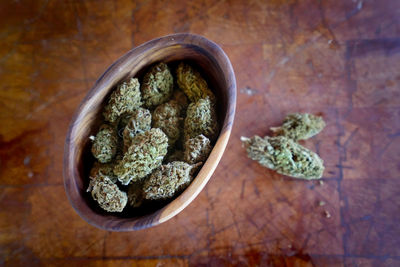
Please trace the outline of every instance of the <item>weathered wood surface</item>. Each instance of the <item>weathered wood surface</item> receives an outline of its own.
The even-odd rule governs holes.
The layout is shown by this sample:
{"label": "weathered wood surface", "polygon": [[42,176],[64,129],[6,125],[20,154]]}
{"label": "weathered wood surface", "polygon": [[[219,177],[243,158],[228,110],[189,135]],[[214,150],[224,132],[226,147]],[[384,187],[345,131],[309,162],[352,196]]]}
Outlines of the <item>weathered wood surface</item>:
{"label": "weathered wood surface", "polygon": [[[151,1],[1,1],[0,6],[0,119],[0,264],[96,265],[101,264],[152,265],[276,265],[395,266],[400,264],[400,153],[400,2],[396,0],[374,0],[336,1],[332,0],[278,1]],[[189,32],[203,35],[219,44],[229,56],[236,74],[238,90],[237,111],[233,131],[224,156],[206,187],[186,209],[168,222],[147,230],[125,233],[106,232],[92,227],[79,217],[69,204],[63,187],[62,168],[64,143],[68,125],[76,108],[96,80],[113,61],[131,48],[151,39],[175,32]],[[324,132],[303,144],[319,152],[327,166],[322,183],[298,181],[278,175],[261,167],[247,158],[239,140],[240,135],[267,134],[270,126],[279,125],[287,112],[302,111],[322,114],[328,124]],[[325,206],[318,206],[320,200],[326,202]]]}

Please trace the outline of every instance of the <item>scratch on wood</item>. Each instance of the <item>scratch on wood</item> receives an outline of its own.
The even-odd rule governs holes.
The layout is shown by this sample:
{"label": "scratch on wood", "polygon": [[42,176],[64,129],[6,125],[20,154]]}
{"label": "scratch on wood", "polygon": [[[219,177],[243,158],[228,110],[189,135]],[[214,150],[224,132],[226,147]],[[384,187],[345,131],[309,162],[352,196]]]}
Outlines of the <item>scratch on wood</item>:
{"label": "scratch on wood", "polygon": [[246,181],[245,178],[242,182],[241,190],[240,199],[243,199],[244,198],[245,188]]}

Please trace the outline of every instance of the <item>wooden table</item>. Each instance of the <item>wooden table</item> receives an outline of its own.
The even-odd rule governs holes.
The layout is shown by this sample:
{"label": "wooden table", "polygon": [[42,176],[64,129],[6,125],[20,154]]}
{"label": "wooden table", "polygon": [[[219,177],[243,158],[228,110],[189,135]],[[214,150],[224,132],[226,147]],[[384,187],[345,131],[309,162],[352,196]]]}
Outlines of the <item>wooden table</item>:
{"label": "wooden table", "polygon": [[[396,0],[215,1],[211,0],[186,2],[182,1],[28,1],[3,1],[0,5],[0,161],[0,265],[100,265],[104,264],[161,266],[158,264],[179,266],[207,264],[213,266],[246,265],[328,266],[400,266],[400,2]],[[238,86],[237,110],[233,133],[225,153],[216,171],[204,190],[190,206],[168,222],[150,229],[126,233],[106,232],[90,226],[77,215],[70,205],[64,192],[62,174],[63,148],[68,125],[75,110],[95,81],[112,62],[131,48],[151,39],[175,32],[188,32],[200,34],[218,43],[228,55],[234,67]],[[279,125],[287,112],[309,112],[322,115],[327,123],[325,131],[302,144],[318,152],[325,161],[326,169],[322,182],[294,180],[277,174],[248,159],[240,141],[240,136],[264,135],[269,133],[269,127]]]}

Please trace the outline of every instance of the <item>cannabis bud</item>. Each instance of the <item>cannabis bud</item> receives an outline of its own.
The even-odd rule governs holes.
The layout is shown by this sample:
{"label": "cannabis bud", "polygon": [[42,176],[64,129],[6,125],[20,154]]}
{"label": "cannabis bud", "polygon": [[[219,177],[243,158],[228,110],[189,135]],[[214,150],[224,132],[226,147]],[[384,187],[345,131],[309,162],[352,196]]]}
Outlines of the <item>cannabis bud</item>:
{"label": "cannabis bud", "polygon": [[[170,70],[165,63],[159,63],[152,66],[143,78],[141,86],[137,78],[132,78],[128,81],[119,84],[111,94],[103,111],[105,121],[95,136],[88,137],[93,141],[92,152],[96,159],[89,174],[90,181],[88,190],[103,210],[111,212],[121,212],[126,205],[135,208],[139,207],[146,203],[151,204],[151,200],[161,200],[171,198],[186,188],[191,183],[194,174],[207,158],[212,148],[211,142],[215,140],[219,131],[215,109],[216,103],[215,97],[198,71],[183,63],[177,68],[178,82],[175,84]],[[119,188],[120,182],[123,186]]]}
{"label": "cannabis bud", "polygon": [[184,162],[185,161],[192,164],[199,162],[205,162],[208,156],[212,149],[211,143],[209,139],[203,135],[202,134],[192,138],[188,139],[185,144],[184,158]]}
{"label": "cannabis bud", "polygon": [[180,117],[181,112],[182,108],[174,99],[160,105],[154,110],[153,115],[153,128],[159,128],[168,136],[169,142],[169,147],[172,148],[181,135],[183,118]]}
{"label": "cannabis bud", "polygon": [[150,69],[149,73],[146,73],[143,79],[143,83],[141,87],[142,95],[143,100],[146,107],[151,108],[158,105],[163,103],[169,99],[172,93],[173,89],[173,78],[171,73],[168,67],[165,63],[158,63]]}
{"label": "cannabis bud", "polygon": [[135,182],[142,179],[153,171],[152,170],[160,166],[167,152],[168,144],[168,138],[163,131],[157,128],[152,128],[151,130],[138,134],[133,138],[130,146],[120,162],[114,167],[114,174],[118,176],[118,180],[124,185],[128,185],[130,181]]}
{"label": "cannabis bud", "polygon": [[92,149],[91,150],[94,157],[98,159],[99,162],[104,163],[110,162],[116,154],[118,141],[114,128],[108,125],[103,124],[100,128],[96,136],[92,145]]}
{"label": "cannabis bud", "polygon": [[123,210],[127,203],[128,198],[126,193],[120,190],[117,185],[113,183],[109,177],[103,175],[99,175],[90,180],[89,187],[87,191],[90,192],[94,200],[98,202],[99,206],[103,209],[109,212],[120,212]]}
{"label": "cannabis bud", "polygon": [[215,101],[215,97],[209,88],[206,81],[204,79],[200,74],[200,73],[193,68],[189,65],[182,62],[179,65],[176,71],[177,77],[177,82],[178,86],[182,89],[189,99],[190,101],[195,102],[202,98],[208,97],[213,101]]}
{"label": "cannabis bud", "polygon": [[285,119],[282,126],[278,127],[272,127],[271,130],[277,135],[281,135],[289,138],[294,140],[294,141],[307,139],[319,133],[325,126],[325,122],[321,117],[310,114],[304,113],[294,113],[292,114],[288,114]]}
{"label": "cannabis bud", "polygon": [[124,151],[126,152],[129,147],[131,144],[132,140],[137,134],[142,133],[151,129],[151,121],[152,117],[150,111],[146,109],[142,108],[138,108],[133,112],[131,114],[130,119],[125,128],[123,132]]}
{"label": "cannabis bud", "polygon": [[117,178],[114,174],[113,170],[114,166],[114,164],[113,162],[107,163],[100,163],[96,161],[94,163],[89,175],[91,179],[95,179],[98,176],[106,176],[114,183],[116,183],[118,179]]}
{"label": "cannabis bud", "polygon": [[128,203],[130,206],[135,208],[141,206],[142,203],[144,199],[143,194],[143,183],[142,181],[138,181],[129,185],[127,194],[128,196]]}
{"label": "cannabis bud", "polygon": [[112,123],[116,122],[119,116],[125,113],[133,112],[137,108],[141,106],[141,99],[140,86],[139,82],[137,78],[131,78],[128,82],[124,82],[117,87],[117,88],[111,95],[107,105],[106,106],[103,114],[106,120]]}
{"label": "cannabis bud", "polygon": [[162,199],[167,199],[173,197],[177,193],[185,189],[191,182],[193,178],[192,176],[194,168],[197,168],[197,165],[191,165],[187,163],[178,161],[174,161],[165,165],[163,165],[152,173],[144,182],[143,190],[145,199],[153,200]]}
{"label": "cannabis bud", "polygon": [[247,151],[249,158],[258,161],[261,165],[276,171],[281,174],[297,178],[308,179],[318,179],[322,177],[324,169],[323,160],[315,153],[296,143],[292,140],[283,136],[271,137],[265,136],[267,137],[262,138],[258,136],[254,136],[253,138],[242,137],[241,139]]}
{"label": "cannabis bud", "polygon": [[218,134],[218,125],[215,111],[214,106],[208,97],[204,99],[200,99],[196,102],[190,104],[187,110],[187,114],[186,118],[184,122],[184,133],[185,141],[191,138],[193,138],[201,134],[205,135],[207,137],[212,141],[214,141]]}

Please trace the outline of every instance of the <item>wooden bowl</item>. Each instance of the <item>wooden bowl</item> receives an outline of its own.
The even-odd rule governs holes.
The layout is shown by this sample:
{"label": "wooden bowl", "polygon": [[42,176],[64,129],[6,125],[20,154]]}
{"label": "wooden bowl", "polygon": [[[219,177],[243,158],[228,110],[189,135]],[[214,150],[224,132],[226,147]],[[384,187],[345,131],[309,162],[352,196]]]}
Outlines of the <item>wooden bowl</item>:
{"label": "wooden bowl", "polygon": [[[114,231],[129,231],[141,229],[157,225],[170,219],[184,209],[202,190],[212,175],[220,160],[227,144],[231,131],[234,118],[236,102],[236,84],[234,72],[227,56],[219,46],[211,41],[201,36],[190,34],[174,34],[150,41],[129,51],[110,66],[98,80],[81,103],[71,122],[66,138],[64,156],[64,184],[67,195],[72,206],[80,216],[90,224],[102,229]],[[89,136],[95,134],[102,120],[102,110],[108,97],[117,84],[131,77],[141,77],[144,70],[154,63],[160,61],[172,63],[181,60],[188,61],[196,65],[205,77],[217,97],[217,109],[221,130],[215,145],[209,157],[189,187],[171,202],[147,214],[136,215],[132,214],[121,215],[114,213],[106,213],[97,206],[86,191],[89,181],[88,175],[94,158],[90,154],[90,143]]]}

